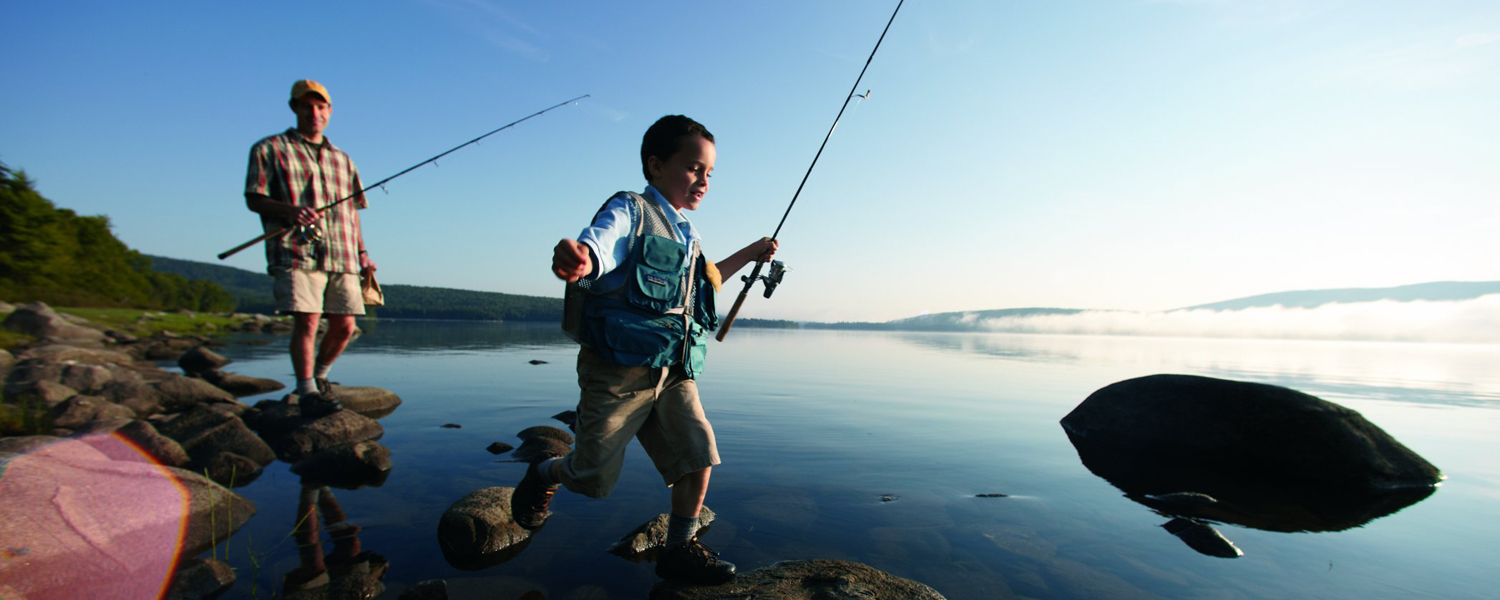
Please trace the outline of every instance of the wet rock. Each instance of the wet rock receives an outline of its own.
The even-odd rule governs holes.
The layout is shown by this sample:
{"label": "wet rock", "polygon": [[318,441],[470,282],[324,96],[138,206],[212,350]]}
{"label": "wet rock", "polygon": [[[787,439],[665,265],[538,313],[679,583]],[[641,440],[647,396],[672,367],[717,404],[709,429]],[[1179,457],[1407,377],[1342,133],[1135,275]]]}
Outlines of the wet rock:
{"label": "wet rock", "polygon": [[259,466],[268,465],[276,459],[277,455],[270,446],[246,426],[240,419],[231,417],[216,425],[203,429],[192,436],[181,441],[182,448],[187,452],[195,467],[208,467],[214,463],[218,455],[225,453],[233,453],[251,460]]}
{"label": "wet rock", "polygon": [[383,434],[383,428],[378,422],[348,410],[339,411],[316,419],[305,419],[298,416],[292,427],[283,429],[285,422],[268,434],[266,429],[261,430],[279,458],[290,463],[294,463],[317,452],[363,441],[379,439]]}
{"label": "wet rock", "polygon": [[227,487],[241,487],[249,484],[259,477],[263,471],[263,465],[250,458],[231,451],[223,451],[213,454],[207,462],[201,465],[201,471],[214,481]]}
{"label": "wet rock", "polygon": [[524,441],[521,446],[512,453],[512,459],[522,462],[534,462],[556,456],[563,456],[571,452],[571,446],[557,439],[550,437],[537,436]]}
{"label": "wet rock", "polygon": [[501,442],[495,442],[487,447],[487,451],[496,455],[508,452],[514,449],[514,446]]}
{"label": "wet rock", "polygon": [[43,303],[35,302],[18,307],[0,325],[7,329],[28,335],[41,340],[93,347],[101,347],[106,337],[101,331],[72,323]]}
{"label": "wet rock", "polygon": [[198,377],[216,387],[238,397],[252,396],[276,391],[285,388],[285,384],[275,380],[266,378],[256,378],[234,373],[226,372],[216,369],[194,373]]}
{"label": "wet rock", "polygon": [[532,365],[537,365],[548,364],[548,362],[546,361],[534,359],[527,362]]}
{"label": "wet rock", "polygon": [[225,563],[217,560],[192,558],[183,560],[174,577],[173,582],[164,600],[206,600],[218,597],[230,587],[236,580],[233,570]]}
{"label": "wet rock", "polygon": [[362,441],[356,443],[317,452],[299,461],[290,468],[292,472],[302,477],[304,484],[317,484],[349,489],[365,486],[380,486],[393,467],[390,449],[374,441]]}
{"label": "wet rock", "polygon": [[512,521],[510,508],[512,487],[490,487],[478,490],[458,500],[445,511],[438,526],[438,541],[444,556],[450,564],[458,568],[471,570],[501,563],[518,554],[530,538],[530,532]]}
{"label": "wet rock", "polygon": [[100,397],[81,395],[76,395],[50,408],[49,413],[53,426],[62,428],[75,430],[83,428],[97,420],[120,419],[133,419],[136,413],[128,408],[112,403]]}
{"label": "wet rock", "polygon": [[447,583],[439,578],[420,582],[403,591],[397,600],[448,600]]}
{"label": "wet rock", "polygon": [[882,502],[892,502],[898,500],[899,496],[887,494],[879,496],[879,500]]}
{"label": "wet rock", "polygon": [[115,433],[128,439],[139,449],[149,455],[158,462],[165,465],[175,467],[184,467],[190,459],[187,453],[178,442],[162,434],[148,422],[140,420],[135,420],[130,423],[118,428]]}
{"label": "wet rock", "polygon": [[[1127,497],[1168,515],[1232,523],[1273,531],[1339,531],[1397,511],[1432,494],[1441,472],[1352,410],[1283,387],[1181,375],[1156,375],[1113,384],[1094,393],[1061,422],[1085,466],[1126,493]],[[1187,496],[1167,496],[1187,492],[1209,496],[1218,502],[1188,502]]]}
{"label": "wet rock", "polygon": [[202,403],[209,402],[233,402],[235,396],[203,380],[177,376],[154,384],[161,395],[161,404],[164,409],[170,412],[185,410]]}
{"label": "wet rock", "polygon": [[1003,493],[979,493],[974,497],[981,498],[1004,498],[1009,496]]}
{"label": "wet rock", "polygon": [[345,386],[334,384],[332,389],[335,396],[346,410],[351,410],[372,419],[376,419],[389,415],[403,402],[397,395],[390,391],[382,388],[370,386]]}
{"label": "wet rock", "polygon": [[54,598],[155,597],[175,567],[176,554],[159,550],[180,547],[182,556],[198,555],[236,531],[256,511],[253,503],[198,474],[145,461],[114,460],[82,440],[70,439],[32,448],[23,454],[0,455],[6,466],[0,489],[6,499],[6,519],[0,519],[0,536],[8,549],[25,548],[26,560],[0,560],[0,578],[21,597]]}
{"label": "wet rock", "polygon": [[764,600],[938,600],[945,598],[931,588],[918,582],[894,576],[863,564],[831,559],[782,561],[761,569],[741,574],[728,583],[717,586],[700,587],[672,581],[662,581],[653,588],[649,596],[650,600],[723,600],[753,598]]}
{"label": "wet rock", "polygon": [[[613,554],[629,559],[644,559],[646,553],[657,550],[664,544],[669,528],[670,516],[664,513],[639,526],[612,544],[608,551]],[[717,515],[705,505],[698,516],[700,529],[707,528]]]}
{"label": "wet rock", "polygon": [[219,369],[231,363],[231,360],[199,344],[185,352],[177,359],[178,366],[186,373],[200,373]]}
{"label": "wet rock", "polygon": [[570,445],[574,442],[573,436],[567,432],[557,428],[549,426],[535,426],[523,430],[515,435],[522,440],[529,440],[538,437],[544,437],[554,439],[562,442],[563,444]]}
{"label": "wet rock", "polygon": [[1243,552],[1213,527],[1205,523],[1191,519],[1175,518],[1162,525],[1168,532],[1179,538],[1191,548],[1204,555],[1222,558],[1235,558],[1243,556]]}
{"label": "wet rock", "polygon": [[577,414],[576,411],[569,410],[558,413],[552,417],[552,418],[561,422],[571,427],[576,423]]}

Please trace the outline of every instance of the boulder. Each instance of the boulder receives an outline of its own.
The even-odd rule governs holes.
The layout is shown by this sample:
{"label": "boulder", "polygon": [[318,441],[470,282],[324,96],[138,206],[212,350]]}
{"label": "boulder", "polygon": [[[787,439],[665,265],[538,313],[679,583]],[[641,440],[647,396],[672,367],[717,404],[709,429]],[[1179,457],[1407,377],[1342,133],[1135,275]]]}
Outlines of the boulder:
{"label": "boulder", "polygon": [[161,412],[161,395],[156,387],[141,382],[121,381],[117,379],[104,384],[98,395],[120,405],[131,409],[139,417],[144,417]]}
{"label": "boulder", "polygon": [[163,408],[170,412],[185,410],[197,404],[208,402],[233,402],[234,398],[231,394],[203,380],[178,376],[156,383],[156,388],[161,394],[161,403]]}
{"label": "boulder", "polygon": [[168,590],[164,600],[206,600],[219,597],[237,580],[232,569],[226,563],[212,559],[189,558],[182,561]]}
{"label": "boulder", "polygon": [[757,570],[737,575],[733,581],[717,586],[696,586],[676,581],[662,581],[653,588],[649,596],[650,600],[738,600],[746,598],[765,600],[942,600],[943,596],[928,586],[878,570],[863,564],[831,559],[814,559],[779,562]]}
{"label": "boulder", "polygon": [[186,411],[165,416],[155,427],[160,433],[180,442],[196,437],[201,433],[234,417],[222,411],[216,410],[210,405],[205,404],[196,406]]}
{"label": "boulder", "polygon": [[501,454],[513,450],[514,446],[506,443],[497,441],[488,446],[486,450],[492,454]]}
{"label": "boulder", "polygon": [[0,325],[7,329],[29,335],[40,340],[96,347],[101,347],[106,337],[102,331],[72,323],[43,303],[35,302],[18,307]]}
{"label": "boulder", "polygon": [[128,439],[135,447],[161,464],[174,467],[182,467],[188,464],[190,459],[187,453],[178,442],[162,434],[148,422],[140,420],[135,420],[115,430],[116,435]]}
{"label": "boulder", "polygon": [[291,471],[301,477],[304,484],[317,484],[349,489],[367,486],[380,486],[393,467],[390,449],[374,441],[362,441],[356,443],[317,452],[299,461],[291,467]]}
{"label": "boulder", "polygon": [[[6,518],[0,520],[0,537],[10,549],[25,549],[25,560],[0,560],[0,580],[11,586],[17,597],[56,598],[156,598],[171,578],[179,554],[193,557],[230,535],[255,513],[255,504],[191,471],[161,466],[146,460],[116,460],[82,439],[68,439],[0,457],[5,463],[5,476],[0,479],[0,498],[4,498]],[[102,445],[125,443],[100,439]]]}
{"label": "boulder", "polygon": [[420,582],[403,591],[397,600],[449,600],[446,581],[441,579],[433,579]]}
{"label": "boulder", "polygon": [[275,380],[266,378],[258,378],[212,369],[212,370],[196,372],[194,375],[223,390],[237,397],[252,396],[276,391],[284,388],[285,384]]}
{"label": "boulder", "polygon": [[444,556],[453,567],[468,570],[475,570],[502,563],[519,554],[525,547],[530,538],[530,532],[512,521],[510,507],[512,487],[488,487],[476,491],[461,498],[448,508],[442,516],[438,528],[438,541]]}
{"label": "boulder", "polygon": [[284,417],[278,420],[273,417],[269,420],[263,409],[259,423],[259,430],[275,451],[276,456],[289,463],[295,463],[317,452],[363,441],[379,439],[384,431],[378,422],[348,410],[343,410],[315,419],[305,419],[299,416],[292,417],[290,421]]}
{"label": "boulder", "polygon": [[199,373],[219,369],[231,363],[231,360],[213,351],[202,345],[197,345],[183,353],[177,360],[179,366],[185,373]]}
{"label": "boulder", "polygon": [[109,369],[99,365],[77,364],[65,364],[57,382],[84,393],[91,394],[100,391],[104,385],[113,379],[113,372]]}
{"label": "boulder", "polygon": [[76,395],[50,408],[49,415],[54,427],[77,430],[85,427],[97,420],[120,419],[133,419],[136,415],[131,409],[110,402],[103,398],[83,395]]}
{"label": "boulder", "polygon": [[73,362],[77,363],[101,365],[111,364],[122,365],[134,362],[135,358],[124,352],[116,350],[97,348],[85,348],[64,344],[46,344],[29,348],[17,357],[21,360],[34,359],[45,362]]}
{"label": "boulder", "polygon": [[1284,387],[1182,375],[1155,375],[1116,383],[1094,392],[1061,422],[1086,467],[1125,492],[1126,496],[1165,515],[1233,523],[1271,531],[1340,531],[1395,512],[1432,494],[1443,473],[1353,410]]}
{"label": "boulder", "polygon": [[217,456],[223,453],[232,453],[248,458],[261,467],[275,461],[277,456],[270,446],[246,426],[240,419],[231,417],[216,425],[203,429],[190,437],[181,441],[182,448],[187,452],[195,467],[207,467],[214,463]]}
{"label": "boulder", "polygon": [[41,380],[27,383],[8,383],[5,387],[5,397],[7,402],[19,404],[30,403],[37,403],[50,408],[76,395],[78,391],[51,380]]}
{"label": "boulder", "polygon": [[344,386],[335,384],[331,386],[333,394],[345,409],[354,411],[365,416],[378,419],[391,414],[403,402],[396,394],[382,388],[370,386]]}
{"label": "boulder", "polygon": [[[665,542],[669,528],[670,516],[664,513],[639,526],[615,542],[608,550],[611,553],[628,559],[639,560],[646,558],[647,553],[659,549]],[[715,517],[714,512],[704,505],[699,515],[700,533],[710,525]]]}
{"label": "boulder", "polygon": [[566,445],[571,445],[574,441],[573,436],[567,432],[555,427],[547,426],[535,426],[522,430],[516,434],[518,438],[524,441],[537,437],[544,437],[554,439],[559,441]]}

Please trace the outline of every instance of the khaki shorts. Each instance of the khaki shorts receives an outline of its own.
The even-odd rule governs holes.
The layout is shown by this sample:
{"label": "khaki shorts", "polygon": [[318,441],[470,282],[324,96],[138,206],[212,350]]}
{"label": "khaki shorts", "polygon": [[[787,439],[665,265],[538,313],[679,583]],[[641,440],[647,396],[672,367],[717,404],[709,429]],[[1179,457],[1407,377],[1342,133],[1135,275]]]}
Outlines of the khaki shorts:
{"label": "khaki shorts", "polygon": [[273,290],[278,311],[285,313],[297,313],[351,315],[364,315],[365,311],[359,275],[354,273],[337,273],[300,269],[272,269],[274,280]]}
{"label": "khaki shorts", "polygon": [[562,483],[571,491],[595,498],[604,497],[611,492],[620,475],[626,449],[632,438],[638,439],[668,487],[686,475],[720,463],[713,430],[702,409],[695,381],[686,377],[681,365],[665,368],[625,367],[604,362],[591,350],[584,348],[579,353],[577,370],[581,393],[575,425],[577,439],[574,450],[564,459],[560,470]]}

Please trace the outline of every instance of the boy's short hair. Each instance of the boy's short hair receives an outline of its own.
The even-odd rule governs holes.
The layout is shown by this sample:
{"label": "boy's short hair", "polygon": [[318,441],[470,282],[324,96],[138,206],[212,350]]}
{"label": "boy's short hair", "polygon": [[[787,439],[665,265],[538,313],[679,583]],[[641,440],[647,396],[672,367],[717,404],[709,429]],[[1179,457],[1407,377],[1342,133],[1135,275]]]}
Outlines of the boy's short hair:
{"label": "boy's short hair", "polygon": [[665,162],[680,149],[682,138],[693,135],[697,135],[712,143],[714,139],[713,135],[701,124],[683,115],[668,115],[661,118],[648,128],[643,137],[641,148],[641,158],[643,174],[649,183],[651,177],[647,165],[649,157],[654,156]]}

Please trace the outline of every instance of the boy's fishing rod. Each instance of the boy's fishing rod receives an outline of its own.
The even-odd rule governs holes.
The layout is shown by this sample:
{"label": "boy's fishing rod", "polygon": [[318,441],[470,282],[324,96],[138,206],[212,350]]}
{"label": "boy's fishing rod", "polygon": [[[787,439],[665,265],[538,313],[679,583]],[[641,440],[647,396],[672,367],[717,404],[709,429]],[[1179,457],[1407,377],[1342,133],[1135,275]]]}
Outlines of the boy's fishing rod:
{"label": "boy's fishing rod", "polygon": [[[850,101],[854,97],[861,80],[905,0],[900,0],[850,91],[797,189],[771,239],[775,241],[797,199]],[[742,278],[745,284],[715,337],[722,343],[755,282],[764,278],[766,285],[765,297],[769,298],[782,278],[785,268],[781,261],[773,261],[770,274],[765,277],[759,276],[765,261],[757,261],[751,274]]]}
{"label": "boy's fishing rod", "polygon": [[[316,209],[317,213],[321,213],[339,204],[379,187],[407,173],[439,159],[466,146],[477,143],[483,139],[508,128],[562,106],[590,97],[586,94],[581,96],[565,101],[544,109],[500,127],[430,158],[371,185],[355,193]],[[219,260],[223,260],[256,243],[284,235],[293,230],[293,226],[288,226],[255,238],[218,255]]]}

